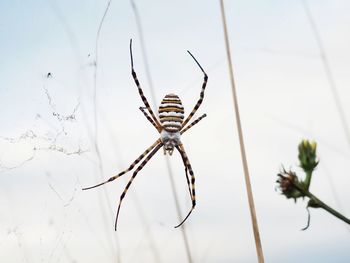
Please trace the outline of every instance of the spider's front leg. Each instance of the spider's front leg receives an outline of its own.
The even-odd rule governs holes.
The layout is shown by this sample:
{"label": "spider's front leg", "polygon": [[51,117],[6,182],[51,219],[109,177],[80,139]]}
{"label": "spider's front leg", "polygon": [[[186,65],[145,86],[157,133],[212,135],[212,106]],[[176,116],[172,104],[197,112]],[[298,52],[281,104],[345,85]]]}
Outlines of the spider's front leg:
{"label": "spider's front leg", "polygon": [[132,75],[135,83],[138,88],[139,93],[143,102],[146,107],[152,118],[152,119],[156,125],[157,130],[160,132],[161,130],[161,125],[153,112],[151,108],[147,99],[144,94],[138,79],[135,71],[134,70],[133,62],[132,47],[132,39],[130,39],[130,49],[131,65]]}
{"label": "spider's front leg", "polygon": [[200,92],[200,97],[196,104],[191,112],[185,120],[182,125],[182,127],[183,129],[188,122],[189,122],[196,112],[200,106],[204,98],[204,92],[207,84],[208,78],[208,76],[204,70],[196,59],[189,50],[188,52],[195,61],[196,63],[200,68],[204,75],[204,81],[202,85],[201,94]]}

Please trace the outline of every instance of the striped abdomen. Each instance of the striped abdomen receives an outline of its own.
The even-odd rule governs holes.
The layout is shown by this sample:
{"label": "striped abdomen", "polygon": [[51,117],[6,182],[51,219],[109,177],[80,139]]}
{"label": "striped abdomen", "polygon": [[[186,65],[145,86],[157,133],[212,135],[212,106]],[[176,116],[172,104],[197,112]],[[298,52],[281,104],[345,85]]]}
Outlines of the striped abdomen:
{"label": "striped abdomen", "polygon": [[181,130],[182,125],[184,117],[184,109],[182,105],[182,103],[178,96],[174,94],[167,94],[163,99],[160,106],[158,111],[159,113],[159,117],[161,124],[166,131],[171,132],[177,132]]}

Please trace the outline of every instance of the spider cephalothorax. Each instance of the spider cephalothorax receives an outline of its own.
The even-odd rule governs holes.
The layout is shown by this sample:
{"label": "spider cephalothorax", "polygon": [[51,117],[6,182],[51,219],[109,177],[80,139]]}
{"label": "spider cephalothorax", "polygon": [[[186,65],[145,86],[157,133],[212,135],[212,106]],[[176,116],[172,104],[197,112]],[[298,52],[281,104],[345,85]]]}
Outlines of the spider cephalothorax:
{"label": "spider cephalothorax", "polygon": [[[193,171],[183,145],[180,140],[180,136],[206,116],[205,114],[188,124],[200,106],[203,100],[205,88],[207,83],[208,77],[204,70],[192,54],[188,50],[188,52],[200,68],[204,75],[204,80],[199,99],[190,114],[185,119],[184,114],[184,109],[178,96],[174,94],[167,94],[162,101],[158,111],[159,114],[157,119],[144,94],[133,66],[132,45],[132,40],[130,40],[130,51],[132,75],[137,88],[145,107],[140,107],[140,109],[148,120],[157,130],[160,134],[160,138],[157,140],[130,165],[129,168],[110,178],[106,181],[91,187],[83,188],[85,190],[97,187],[114,180],[131,170],[141,161],[141,163],[135,170],[132,176],[120,197],[115,224],[115,229],[116,231],[119,213],[122,201],[125,197],[126,193],[137,174],[162,146],[164,150],[164,154],[169,153],[171,156],[175,148],[177,149],[181,156],[185,167],[185,172],[190,196],[193,205],[187,215],[177,227],[181,226],[186,220],[196,206],[195,185],[195,179]],[[189,178],[188,173],[190,174],[191,180]]]}
{"label": "spider cephalothorax", "polygon": [[163,145],[164,153],[165,155],[168,151],[169,155],[172,155],[174,148],[178,146],[181,143],[180,138],[180,132],[170,132],[164,129],[164,130],[161,131],[160,138]]}

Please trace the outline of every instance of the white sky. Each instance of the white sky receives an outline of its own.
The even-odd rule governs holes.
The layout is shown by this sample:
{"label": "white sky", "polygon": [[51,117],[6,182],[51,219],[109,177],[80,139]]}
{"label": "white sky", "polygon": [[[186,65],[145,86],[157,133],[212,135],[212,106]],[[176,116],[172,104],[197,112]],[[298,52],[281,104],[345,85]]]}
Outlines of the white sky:
{"label": "white sky", "polygon": [[[0,2],[0,124],[0,262],[87,262],[156,262],[156,253],[161,262],[187,262],[181,232],[173,228],[178,222],[165,160],[160,150],[138,175],[124,200],[120,215],[117,234],[112,227],[119,198],[131,173],[104,187],[82,192],[81,188],[100,182],[99,165],[92,136],[94,119],[93,93],[96,32],[107,3],[103,1],[15,1]],[[321,210],[311,210],[311,227],[306,231],[301,231],[307,220],[306,203],[287,200],[274,191],[276,176],[282,164],[303,174],[297,166],[297,145],[302,138],[317,140],[320,161],[310,189],[323,200],[349,217],[350,182],[347,165],[350,157],[350,151],[325,73],[316,42],[301,1],[252,1],[226,1],[228,24],[245,141],[261,236],[266,262],[350,262],[350,232],[344,223]],[[194,262],[257,262],[239,151],[225,53],[219,5],[219,1],[135,1],[141,17],[150,69],[158,103],[167,92],[179,94],[187,114],[198,99],[203,75],[185,50],[190,50],[208,73],[209,79],[204,101],[196,116],[207,113],[207,117],[185,134],[182,138],[196,176],[197,206],[185,225]],[[130,74],[129,39],[133,38],[135,68],[147,97],[151,100],[142,53],[141,43],[130,1],[112,1],[100,34],[97,85],[98,142],[102,160],[103,178],[107,178],[126,168],[159,137],[138,108],[142,103]],[[350,115],[349,65],[350,58],[349,1],[309,0],[309,5],[321,35],[347,119]],[[170,159],[183,216],[190,205],[182,160],[175,152]],[[75,120],[60,120],[53,112],[63,117],[71,115],[77,105]],[[45,78],[50,71],[52,78]]]}

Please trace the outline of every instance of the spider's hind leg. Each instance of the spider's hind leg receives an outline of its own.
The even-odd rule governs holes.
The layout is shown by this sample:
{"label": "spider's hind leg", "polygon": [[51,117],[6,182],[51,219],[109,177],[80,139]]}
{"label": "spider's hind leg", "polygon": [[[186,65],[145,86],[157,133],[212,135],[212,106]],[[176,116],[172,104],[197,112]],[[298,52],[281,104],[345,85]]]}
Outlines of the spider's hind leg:
{"label": "spider's hind leg", "polygon": [[188,168],[186,164],[186,158],[185,160],[184,156],[178,146],[176,146],[176,147],[180,154],[183,161],[183,163],[185,167],[185,171],[186,179],[188,186],[188,188],[191,200],[192,200],[192,194],[190,182],[188,174]]}
{"label": "spider's hind leg", "polygon": [[[181,144],[176,147],[180,153],[185,165],[186,175],[192,203],[192,206],[190,210],[186,216],[182,221],[181,223],[174,227],[176,228],[181,226],[187,219],[190,215],[194,209],[196,205],[195,183],[195,179],[193,171],[190,163],[184,148],[182,144]],[[187,174],[187,168],[191,177],[191,181],[189,182]]]}
{"label": "spider's hind leg", "polygon": [[131,184],[135,178],[138,173],[153,156],[162,146],[162,143],[160,143],[153,149],[141,164],[137,167],[129,181],[126,186],[123,192],[120,197],[119,205],[118,206],[116,218],[115,223],[115,232],[117,229],[117,225],[121,204]]}
{"label": "spider's hind leg", "polygon": [[161,145],[162,145],[160,139],[158,139],[158,140],[143,152],[129,167],[129,168],[123,171],[116,175],[111,177],[106,181],[90,187],[83,188],[82,190],[86,190],[98,187],[105,184],[115,180],[116,179],[133,169],[135,165],[136,165],[155,147],[160,144]]}

